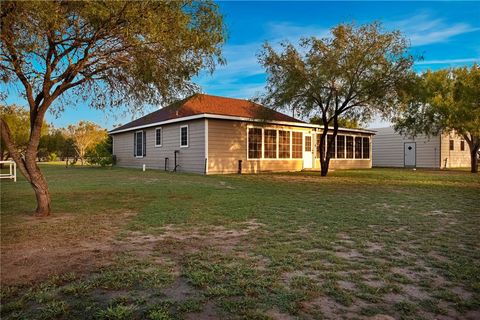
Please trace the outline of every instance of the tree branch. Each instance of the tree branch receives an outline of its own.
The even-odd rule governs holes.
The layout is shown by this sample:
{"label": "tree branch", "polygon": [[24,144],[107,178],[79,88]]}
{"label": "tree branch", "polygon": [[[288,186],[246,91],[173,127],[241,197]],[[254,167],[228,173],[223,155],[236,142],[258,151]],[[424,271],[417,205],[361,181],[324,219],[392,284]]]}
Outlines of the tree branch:
{"label": "tree branch", "polygon": [[25,162],[21,155],[18,151],[18,149],[12,139],[10,130],[7,123],[0,117],[0,133],[1,139],[5,144],[9,153],[17,165],[20,171],[30,183],[30,178],[27,170],[25,164]]}

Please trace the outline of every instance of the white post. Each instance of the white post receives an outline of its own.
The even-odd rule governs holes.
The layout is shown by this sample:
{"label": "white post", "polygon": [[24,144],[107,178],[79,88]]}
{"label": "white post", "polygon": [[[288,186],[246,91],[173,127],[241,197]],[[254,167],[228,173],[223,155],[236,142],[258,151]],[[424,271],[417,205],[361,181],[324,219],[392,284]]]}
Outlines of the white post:
{"label": "white post", "polygon": [[17,180],[16,171],[16,162],[13,162],[14,174],[14,182],[18,181]]}
{"label": "white post", "polygon": [[142,169],[144,173],[146,169],[146,165],[144,163]]}

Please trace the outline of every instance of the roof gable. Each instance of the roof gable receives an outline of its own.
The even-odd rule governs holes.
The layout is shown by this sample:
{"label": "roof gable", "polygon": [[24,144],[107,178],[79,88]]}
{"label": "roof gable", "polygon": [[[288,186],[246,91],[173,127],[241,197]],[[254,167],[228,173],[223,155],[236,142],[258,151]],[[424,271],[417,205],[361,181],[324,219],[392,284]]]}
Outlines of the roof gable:
{"label": "roof gable", "polygon": [[206,114],[246,118],[269,121],[278,121],[300,123],[304,122],[256,103],[246,100],[223,97],[201,94],[196,94],[185,99],[176,102],[164,108],[160,109],[115,129],[111,131],[113,133],[117,131],[144,126],[170,120],[197,115]]}

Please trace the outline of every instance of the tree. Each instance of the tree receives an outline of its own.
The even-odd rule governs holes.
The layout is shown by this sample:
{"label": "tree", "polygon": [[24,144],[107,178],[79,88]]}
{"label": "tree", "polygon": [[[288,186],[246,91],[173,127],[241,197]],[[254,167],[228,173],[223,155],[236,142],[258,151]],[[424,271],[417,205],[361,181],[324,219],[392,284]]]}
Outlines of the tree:
{"label": "tree", "polygon": [[[0,105],[0,116],[11,129],[11,138],[14,143],[16,147],[16,151],[21,154],[24,154],[28,145],[30,129],[29,126],[29,114],[28,110],[20,106],[14,104],[12,105]],[[3,160],[5,158],[6,148],[5,143],[2,136],[2,142],[0,145],[0,160]],[[44,123],[43,122],[41,132],[41,136],[45,135],[48,131],[49,126]]]}
{"label": "tree", "polygon": [[88,158],[88,163],[95,165],[97,164],[102,166],[111,165],[113,164],[113,140],[112,136],[107,135],[104,139],[100,141],[93,146],[88,149],[86,154]]}
{"label": "tree", "polygon": [[48,158],[56,157],[58,156],[63,158],[64,156],[63,150],[64,151],[67,138],[65,132],[64,128],[55,128],[51,126],[48,133],[41,137],[39,145],[39,155],[42,150]]}
{"label": "tree", "polygon": [[[27,110],[21,107],[16,105],[6,106],[2,105],[0,108],[0,115],[3,120],[12,128],[11,132],[12,140],[15,141],[16,147],[19,153],[23,151],[26,147],[28,143],[29,127],[29,114]],[[5,158],[6,149],[5,144],[2,137],[2,142],[0,146],[1,160]]]}
{"label": "tree", "polygon": [[[355,129],[362,127],[357,119],[351,119],[344,117],[339,117],[338,119],[338,123],[339,127]],[[310,118],[310,123],[319,125],[323,125],[323,122],[321,117],[317,116],[312,116],[314,117]]]}
{"label": "tree", "polygon": [[[274,107],[292,107],[305,117],[319,116],[323,125],[323,129],[320,139],[320,154],[321,176],[327,175],[330,161],[330,150],[334,147],[333,142],[338,132],[340,116],[366,123],[374,114],[380,114],[385,117],[390,114],[395,107],[397,98],[397,88],[406,79],[413,62],[413,57],[406,55],[407,42],[399,32],[384,32],[378,22],[357,27],[351,24],[342,24],[331,29],[331,38],[319,39],[314,37],[301,39],[298,49],[289,42],[281,43],[281,52],[277,52],[267,42],[258,58],[268,74],[266,92],[262,98],[264,104]],[[328,127],[333,127],[333,139],[324,150]]]}
{"label": "tree", "polygon": [[102,141],[107,137],[107,131],[96,124],[91,122],[85,121],[81,121],[76,125],[69,125],[67,128],[68,136],[74,141],[75,149],[81,161],[82,166],[86,151],[89,149],[89,148]]}
{"label": "tree", "polygon": [[212,72],[217,62],[222,63],[221,46],[225,39],[222,18],[213,2],[179,1],[57,1],[2,1],[1,24],[0,79],[19,88],[28,104],[30,117],[30,132],[28,145],[24,157],[17,152],[7,123],[0,119],[0,130],[6,146],[23,174],[33,187],[37,200],[36,216],[45,216],[51,213],[49,190],[46,181],[35,161],[39,145],[41,125],[47,110],[62,111],[65,107],[81,100],[98,109],[122,107],[141,109],[145,103],[158,104],[167,102],[180,95],[192,92],[197,87],[189,80],[205,68]]}
{"label": "tree", "polygon": [[403,106],[394,119],[395,129],[400,133],[414,136],[418,134],[437,135],[444,131],[453,131],[464,138],[469,147],[471,160],[471,173],[478,173],[478,154],[480,147],[480,67],[476,64],[469,68],[465,67],[432,71],[413,77],[409,85],[405,88],[402,100]]}

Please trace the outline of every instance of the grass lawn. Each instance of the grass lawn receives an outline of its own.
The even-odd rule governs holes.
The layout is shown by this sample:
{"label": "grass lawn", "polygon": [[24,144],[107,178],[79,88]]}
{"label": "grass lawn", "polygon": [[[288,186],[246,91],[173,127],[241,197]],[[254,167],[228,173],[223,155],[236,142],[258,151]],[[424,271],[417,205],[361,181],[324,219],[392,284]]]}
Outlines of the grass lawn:
{"label": "grass lawn", "polygon": [[183,319],[243,318],[274,319],[368,318],[380,314],[402,319],[480,319],[480,176],[460,171],[421,171],[385,169],[337,171],[322,179],[318,173],[206,176],[115,168],[66,168],[60,165],[42,165],[52,192],[54,216],[45,220],[30,217],[35,205],[33,191],[23,178],[16,182],[1,181],[1,319]]}

